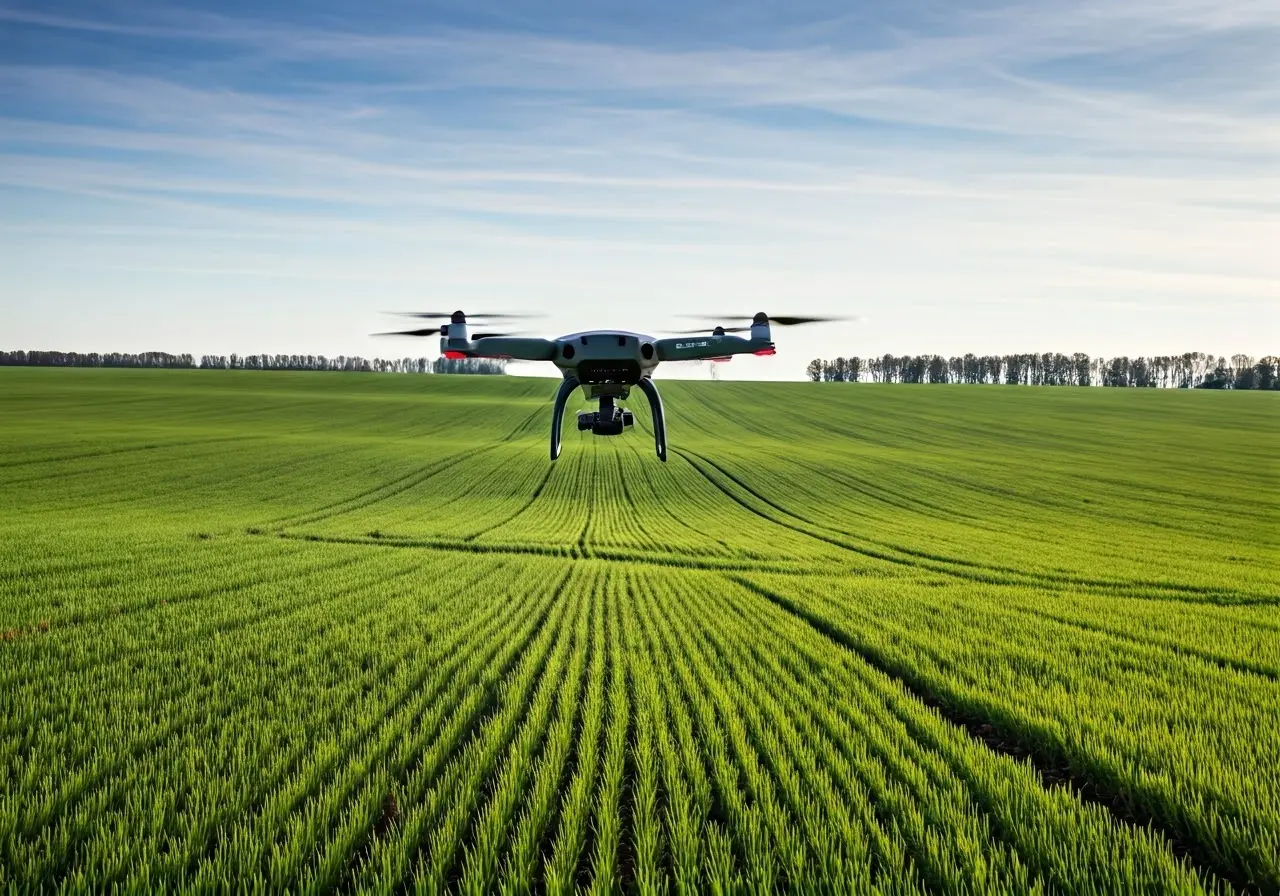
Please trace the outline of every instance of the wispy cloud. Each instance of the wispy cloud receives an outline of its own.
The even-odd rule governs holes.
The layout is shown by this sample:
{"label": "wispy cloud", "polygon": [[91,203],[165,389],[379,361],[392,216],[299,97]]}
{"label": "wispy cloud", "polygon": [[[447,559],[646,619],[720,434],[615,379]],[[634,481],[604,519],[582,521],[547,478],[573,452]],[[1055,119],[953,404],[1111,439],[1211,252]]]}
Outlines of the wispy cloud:
{"label": "wispy cloud", "polygon": [[[717,299],[859,307],[872,336],[929,347],[1006,326],[1010,345],[1072,337],[1099,351],[1135,332],[1123,315],[1164,308],[1143,339],[1180,345],[1207,335],[1196,301],[1251,308],[1264,322],[1240,339],[1275,339],[1280,267],[1269,247],[1279,240],[1280,106],[1280,9],[1273,3],[1138,2],[1010,5],[882,14],[834,7],[818,20],[790,20],[763,4],[730,33],[715,9],[702,19],[716,28],[620,30],[607,21],[547,23],[537,31],[408,18],[374,29],[360,21],[293,21],[268,7],[253,20],[194,9],[0,7],[0,41],[23,48],[0,67],[0,218],[12,264],[0,278],[0,313],[37,300],[49,315],[25,311],[8,338],[29,342],[69,309],[94,307],[56,269],[97,270],[161,304],[177,282],[203,296],[226,295],[226,277],[269,280],[280,308],[303,308],[319,283],[351,313],[311,318],[301,338],[280,327],[281,346],[310,338],[327,350],[381,302],[355,288],[499,290],[512,302],[555,303],[567,329],[604,294],[619,315],[650,316]],[[1035,316],[992,317],[1015,300],[1079,303],[1080,320],[1035,331]],[[910,315],[942,293],[971,314],[973,328]],[[1224,340],[1241,319],[1226,314],[1212,338]]]}

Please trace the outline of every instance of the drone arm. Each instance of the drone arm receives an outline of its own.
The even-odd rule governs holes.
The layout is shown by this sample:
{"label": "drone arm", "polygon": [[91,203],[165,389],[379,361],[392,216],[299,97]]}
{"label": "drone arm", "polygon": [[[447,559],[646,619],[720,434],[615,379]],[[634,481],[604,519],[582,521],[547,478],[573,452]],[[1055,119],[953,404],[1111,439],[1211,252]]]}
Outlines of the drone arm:
{"label": "drone arm", "polygon": [[652,379],[646,376],[641,378],[637,384],[648,400],[651,408],[656,451],[660,461],[667,462],[667,446],[664,411],[660,395]]}
{"label": "drone arm", "polygon": [[564,378],[557,392],[554,403],[550,443],[550,457],[552,461],[557,460],[561,452],[561,440],[562,420],[567,402],[571,394],[580,384],[577,377],[570,375]]}
{"label": "drone arm", "polygon": [[549,361],[553,359],[556,343],[547,339],[521,337],[491,336],[469,341],[445,338],[441,338],[441,351],[456,353],[462,357],[477,358],[495,358],[528,361]]}
{"label": "drone arm", "polygon": [[701,361],[741,354],[751,354],[770,355],[774,353],[774,343],[766,338],[745,339],[736,335],[706,336],[698,335],[660,339],[655,342],[659,361]]}

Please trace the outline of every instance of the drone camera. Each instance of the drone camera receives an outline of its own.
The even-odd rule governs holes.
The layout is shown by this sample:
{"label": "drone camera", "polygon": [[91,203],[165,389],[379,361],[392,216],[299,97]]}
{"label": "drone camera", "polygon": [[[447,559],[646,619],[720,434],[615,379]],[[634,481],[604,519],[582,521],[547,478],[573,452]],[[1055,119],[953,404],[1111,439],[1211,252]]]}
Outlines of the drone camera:
{"label": "drone camera", "polygon": [[622,434],[625,428],[634,426],[634,415],[629,409],[621,408],[609,408],[598,412],[582,412],[578,414],[578,431],[591,431],[595,435],[610,436]]}

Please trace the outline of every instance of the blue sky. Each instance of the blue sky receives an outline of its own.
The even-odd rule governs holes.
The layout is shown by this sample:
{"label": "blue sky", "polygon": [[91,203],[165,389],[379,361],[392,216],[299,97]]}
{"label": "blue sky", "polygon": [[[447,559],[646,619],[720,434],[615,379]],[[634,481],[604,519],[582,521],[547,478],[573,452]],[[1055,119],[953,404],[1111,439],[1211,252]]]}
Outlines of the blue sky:
{"label": "blue sky", "polygon": [[433,344],[368,337],[391,322],[379,312],[432,306],[548,311],[548,334],[604,325],[659,332],[683,312],[845,313],[860,319],[839,327],[780,332],[777,359],[743,359],[721,375],[797,378],[810,357],[868,353],[1061,350],[1097,353],[1276,352],[1280,337],[1280,3],[1262,2],[833,3],[439,3],[7,4],[0,0],[0,348],[434,354]]}

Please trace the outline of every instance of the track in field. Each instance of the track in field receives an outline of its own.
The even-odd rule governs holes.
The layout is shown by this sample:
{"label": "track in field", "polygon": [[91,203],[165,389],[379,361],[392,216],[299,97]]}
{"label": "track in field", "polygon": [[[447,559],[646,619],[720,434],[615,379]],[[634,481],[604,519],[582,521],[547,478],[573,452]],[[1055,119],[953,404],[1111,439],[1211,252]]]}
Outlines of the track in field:
{"label": "track in field", "polygon": [[[1194,395],[1129,396],[1130,402],[1176,399],[1187,441],[1154,458],[1142,429],[1114,433],[1103,476],[1080,457],[1083,440],[1061,413],[1028,422],[1024,390],[785,389],[787,431],[752,415],[772,386],[672,387],[670,462],[659,465],[640,431],[616,440],[568,439],[560,462],[546,462],[542,385],[529,381],[260,375],[215,380],[175,377],[162,397],[154,379],[121,377],[113,407],[151,428],[138,444],[111,446],[104,415],[87,406],[83,427],[35,458],[12,432],[41,431],[37,402],[25,402],[0,451],[0,609],[0,889],[214,890],[227,883],[315,892],[1009,892],[1276,892],[1280,887],[1280,592],[1273,548],[1234,537],[1230,525],[1266,526],[1277,495],[1248,448],[1267,439]],[[1199,432],[1230,433],[1246,460],[1198,472]],[[51,370],[14,383],[29,394]]]}

